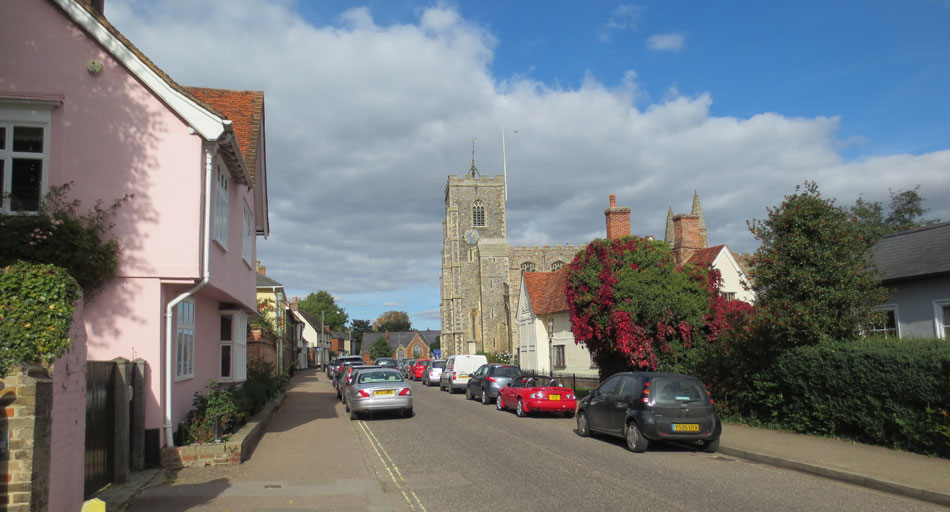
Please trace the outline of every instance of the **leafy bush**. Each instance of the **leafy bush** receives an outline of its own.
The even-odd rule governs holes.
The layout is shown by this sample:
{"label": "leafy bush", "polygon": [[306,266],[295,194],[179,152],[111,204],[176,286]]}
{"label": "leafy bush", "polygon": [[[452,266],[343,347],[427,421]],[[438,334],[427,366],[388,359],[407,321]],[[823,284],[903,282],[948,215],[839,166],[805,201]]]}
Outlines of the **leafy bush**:
{"label": "leafy bush", "polygon": [[928,454],[950,457],[950,345],[939,339],[874,339],[860,341],[831,343],[793,348],[777,356],[766,367],[744,374],[745,381],[730,389],[713,387],[726,411],[744,418],[801,432],[836,436]]}
{"label": "leafy bush", "polygon": [[93,296],[102,286],[115,277],[118,266],[117,261],[118,241],[109,235],[113,218],[117,210],[130,196],[117,200],[109,207],[103,207],[100,200],[88,212],[80,213],[80,201],[66,199],[70,184],[57,187],[51,187],[42,204],[38,215],[5,214],[0,216],[0,266],[6,266],[20,260],[35,263],[51,264],[64,268],[79,284],[87,298]]}
{"label": "leafy bush", "polygon": [[12,365],[28,362],[49,362],[65,353],[70,343],[69,334],[75,302],[80,296],[80,290],[76,281],[63,269],[54,265],[19,262],[0,270],[0,376],[6,375]]}
{"label": "leafy bush", "polygon": [[248,368],[247,381],[235,387],[223,387],[209,379],[207,394],[195,393],[193,401],[193,408],[188,414],[186,420],[186,443],[201,443],[213,441],[215,436],[215,416],[221,414],[222,434],[231,434],[241,428],[251,417],[259,412],[267,402],[285,391],[289,378],[286,373],[275,374],[273,363],[258,362]]}

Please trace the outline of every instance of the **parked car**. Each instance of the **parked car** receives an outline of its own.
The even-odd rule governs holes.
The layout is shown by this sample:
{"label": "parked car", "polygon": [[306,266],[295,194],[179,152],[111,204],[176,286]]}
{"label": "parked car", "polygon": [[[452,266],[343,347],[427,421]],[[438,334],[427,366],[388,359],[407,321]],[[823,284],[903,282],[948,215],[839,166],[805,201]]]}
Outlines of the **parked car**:
{"label": "parked car", "polygon": [[380,368],[368,371],[360,371],[348,389],[348,406],[351,420],[357,419],[361,413],[369,412],[390,411],[401,412],[404,417],[411,417],[413,413],[413,405],[411,388],[400,373],[394,369],[384,368]]}
{"label": "parked car", "polygon": [[345,361],[339,365],[337,370],[335,372],[333,382],[337,392],[337,397],[342,399],[342,387],[341,382],[351,366],[363,366],[365,362],[361,361]]}
{"label": "parked car", "polygon": [[446,390],[451,394],[465,389],[471,374],[475,371],[482,365],[487,363],[487,358],[483,355],[452,355],[447,358],[444,370],[440,379],[440,390]]}
{"label": "parked car", "polygon": [[334,380],[343,363],[350,361],[357,361],[362,362],[362,356],[352,356],[342,356],[338,357],[335,365],[330,366],[330,373],[329,377]]}
{"label": "parked car", "polygon": [[576,396],[574,390],[563,386],[555,379],[533,376],[521,376],[511,380],[509,384],[502,388],[496,402],[496,407],[499,411],[513,408],[519,417],[524,417],[533,412],[552,412],[561,413],[568,417],[573,417],[577,405]]}
{"label": "parked car", "polygon": [[352,383],[355,378],[359,373],[368,369],[372,369],[381,368],[381,366],[375,365],[362,365],[364,366],[355,365],[348,368],[345,375],[341,380],[340,387],[341,385],[340,395],[342,403],[346,406],[347,396],[346,390]]}
{"label": "parked car", "polygon": [[418,359],[409,369],[409,380],[414,380],[421,381],[427,363],[431,360],[427,359]]}
{"label": "parked car", "polygon": [[405,364],[402,369],[401,374],[402,374],[404,378],[408,378],[410,369],[415,363],[416,359],[407,359]]}
{"label": "parked car", "polygon": [[407,363],[410,359],[408,358],[399,358],[401,359],[397,359],[397,368],[396,366],[397,371],[402,372],[404,369]]}
{"label": "parked car", "polygon": [[325,369],[327,376],[327,377],[331,377],[331,372],[333,367],[337,365],[337,358],[333,357],[335,358],[331,358],[326,368]]}
{"label": "parked car", "polygon": [[505,387],[515,378],[520,377],[522,373],[520,368],[516,366],[503,364],[485,364],[480,367],[473,373],[466,386],[466,398],[470,400],[479,399],[481,403],[486,405],[497,399],[500,390]]}
{"label": "parked car", "polygon": [[389,368],[396,368],[397,364],[397,360],[394,358],[390,358],[386,357],[384,358],[379,358],[375,360],[373,364],[376,365]]}
{"label": "parked car", "polygon": [[439,381],[443,372],[445,361],[443,360],[429,360],[423,373],[422,384],[428,387]]}
{"label": "parked car", "polygon": [[644,452],[652,441],[684,441],[696,444],[707,452],[714,452],[718,449],[722,426],[715,412],[714,403],[702,382],[696,377],[679,374],[645,372],[617,373],[606,380],[581,401],[577,414],[577,433],[584,437],[596,432],[623,437],[630,451]]}

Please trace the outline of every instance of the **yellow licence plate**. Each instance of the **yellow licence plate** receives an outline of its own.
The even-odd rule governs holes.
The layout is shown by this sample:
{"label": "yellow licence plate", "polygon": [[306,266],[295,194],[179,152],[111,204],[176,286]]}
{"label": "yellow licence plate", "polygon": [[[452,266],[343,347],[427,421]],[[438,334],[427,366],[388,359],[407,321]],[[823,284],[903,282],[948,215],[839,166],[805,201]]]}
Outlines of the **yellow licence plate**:
{"label": "yellow licence plate", "polygon": [[561,398],[562,397],[558,394],[551,394],[553,395],[549,395],[549,400],[560,400]]}
{"label": "yellow licence plate", "polygon": [[467,375],[459,375],[455,378],[460,379],[467,379],[470,377]]}
{"label": "yellow licence plate", "polygon": [[692,431],[699,432],[699,424],[673,424],[673,431]]}
{"label": "yellow licence plate", "polygon": [[377,390],[373,392],[375,396],[386,395],[394,395],[394,390]]}

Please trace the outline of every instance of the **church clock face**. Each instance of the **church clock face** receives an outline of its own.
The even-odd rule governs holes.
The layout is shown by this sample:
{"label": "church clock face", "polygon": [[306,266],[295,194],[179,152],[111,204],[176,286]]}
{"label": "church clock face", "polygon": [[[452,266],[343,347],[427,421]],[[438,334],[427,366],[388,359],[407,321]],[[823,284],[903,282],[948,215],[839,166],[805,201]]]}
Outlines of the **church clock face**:
{"label": "church clock face", "polygon": [[479,232],[473,229],[468,229],[464,234],[464,239],[468,244],[473,245],[477,243],[479,239]]}

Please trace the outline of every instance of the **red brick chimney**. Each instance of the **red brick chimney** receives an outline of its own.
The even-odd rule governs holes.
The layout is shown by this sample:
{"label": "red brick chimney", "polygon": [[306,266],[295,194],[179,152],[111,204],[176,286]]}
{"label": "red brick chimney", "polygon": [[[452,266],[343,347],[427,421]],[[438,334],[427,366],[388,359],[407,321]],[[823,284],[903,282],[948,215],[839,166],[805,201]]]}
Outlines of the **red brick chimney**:
{"label": "red brick chimney", "polygon": [[260,260],[256,260],[256,268],[257,272],[263,275],[266,275],[266,267],[262,265]]}
{"label": "red brick chimney", "polygon": [[615,195],[611,194],[609,197],[610,203],[610,207],[605,210],[607,239],[614,240],[630,236],[630,209],[626,207],[617,207],[615,203]]}
{"label": "red brick chimney", "polygon": [[674,236],[673,249],[677,264],[683,264],[696,250],[704,248],[705,246],[700,228],[700,216],[691,214],[682,214],[672,217]]}

